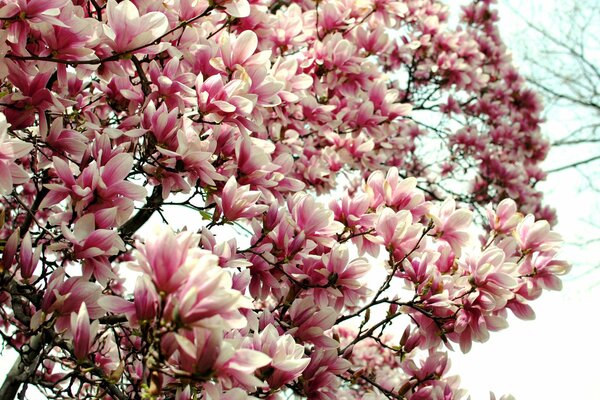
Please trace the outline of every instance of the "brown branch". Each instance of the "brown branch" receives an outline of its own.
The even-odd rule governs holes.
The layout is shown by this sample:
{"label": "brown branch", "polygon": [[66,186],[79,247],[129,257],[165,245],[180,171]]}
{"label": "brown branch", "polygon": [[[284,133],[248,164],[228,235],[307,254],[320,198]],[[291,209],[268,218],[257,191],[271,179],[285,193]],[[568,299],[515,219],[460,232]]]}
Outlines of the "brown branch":
{"label": "brown branch", "polygon": [[595,161],[600,160],[600,156],[595,156],[590,158],[576,162],[556,168],[546,171],[548,174],[563,171],[571,168],[575,168],[582,165],[590,163]]}
{"label": "brown branch", "polygon": [[120,235],[124,240],[130,238],[150,218],[155,211],[159,209],[163,202],[162,193],[162,185],[154,186],[153,192],[150,196],[146,198],[146,204],[136,214],[120,227],[119,232]]}
{"label": "brown branch", "polygon": [[34,373],[37,367],[44,343],[41,332],[30,340],[28,345],[24,345],[23,347],[28,346],[27,351],[23,351],[17,358],[6,377],[4,382],[0,388],[0,399],[5,400],[15,399],[20,388],[23,383],[27,382]]}

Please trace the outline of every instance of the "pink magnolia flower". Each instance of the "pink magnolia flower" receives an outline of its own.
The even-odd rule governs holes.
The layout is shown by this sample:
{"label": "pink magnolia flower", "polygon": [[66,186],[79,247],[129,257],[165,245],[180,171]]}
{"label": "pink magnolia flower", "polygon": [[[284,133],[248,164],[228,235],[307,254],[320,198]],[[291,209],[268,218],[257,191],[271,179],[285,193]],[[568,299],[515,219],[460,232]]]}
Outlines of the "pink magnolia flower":
{"label": "pink magnolia flower", "polygon": [[247,260],[237,253],[237,242],[235,237],[223,242],[217,243],[216,238],[210,230],[203,228],[201,232],[201,247],[211,252],[219,257],[219,265],[223,268],[242,268],[252,265]]}
{"label": "pink magnolia flower", "polygon": [[259,387],[267,387],[266,383],[255,376],[255,371],[267,365],[271,362],[271,358],[263,352],[254,350],[234,347],[233,342],[224,342],[218,358],[215,363],[215,371],[223,385],[227,387],[239,387],[251,391]]}
{"label": "pink magnolia flower", "polygon": [[432,400],[455,399],[463,398],[466,391],[459,389],[460,380],[457,376],[449,377],[445,376],[448,372],[450,368],[450,361],[447,353],[439,351],[429,351],[428,357],[417,366],[413,360],[408,360],[402,363],[402,368],[410,377],[403,387],[399,388],[400,391],[406,392],[406,398],[413,400]]}
{"label": "pink magnolia flower", "polygon": [[[271,73],[276,80],[284,84],[283,90],[280,90],[278,94],[284,102],[294,103],[300,100],[301,95],[309,89],[313,83],[313,78],[309,75],[301,72],[302,70],[299,66],[298,60],[292,59],[278,58],[276,62],[272,65]],[[288,11],[297,5],[293,4],[288,7]],[[283,19],[279,19],[278,22],[287,22]]]}
{"label": "pink magnolia flower", "polygon": [[505,199],[499,203],[495,211],[491,207],[486,210],[488,219],[488,222],[493,230],[499,233],[508,233],[512,231],[523,218],[521,214],[517,212],[517,206],[513,199]]}
{"label": "pink magnolia flower", "polygon": [[[404,210],[395,213],[392,209],[386,207],[381,210],[375,225],[375,230],[377,234],[376,240],[387,248],[393,250],[401,248],[404,241],[406,236],[413,236],[410,228],[413,224],[412,214],[408,211]],[[407,249],[405,250],[409,251],[412,249]]]}
{"label": "pink magnolia flower", "polygon": [[0,195],[5,195],[11,193],[13,189],[13,185],[25,183],[29,180],[29,176],[22,166],[14,162],[18,159],[27,155],[32,150],[33,146],[29,143],[24,142],[19,139],[10,137],[8,131],[8,126],[6,118],[4,114],[0,113]]}
{"label": "pink magnolia flower", "polygon": [[272,359],[262,352],[238,347],[241,342],[223,339],[223,332],[219,329],[208,329],[196,327],[192,330],[186,330],[179,333],[170,333],[164,336],[161,341],[161,347],[164,353],[169,355],[169,361],[176,373],[207,380],[212,376],[217,377],[220,384],[226,387],[231,387],[235,386],[244,388],[248,390],[254,390],[259,387],[266,385],[254,375],[256,370],[268,364]]}
{"label": "pink magnolia flower", "polygon": [[325,270],[320,273],[327,274],[325,285],[329,284],[331,286],[324,289],[316,288],[316,292],[325,291],[330,298],[329,304],[338,311],[341,311],[343,307],[350,309],[359,305],[361,301],[365,299],[369,292],[364,282],[360,281],[368,272],[371,268],[369,262],[364,258],[356,258],[350,261],[349,249],[343,245],[337,245],[332,248],[331,252],[322,256],[322,262]]}
{"label": "pink magnolia flower", "polygon": [[259,334],[255,334],[252,338],[245,341],[245,345],[247,345],[251,348],[267,355],[271,358],[270,364],[258,371],[258,376],[263,378],[268,384],[270,389],[278,389],[284,385],[293,381],[298,377],[307,366],[311,359],[305,357],[303,346],[296,343],[292,336],[288,334],[280,335],[277,330],[273,325],[269,324]]}
{"label": "pink magnolia flower", "polygon": [[466,278],[475,290],[466,296],[466,300],[474,306],[489,312],[501,309],[505,307],[508,301],[514,297],[513,290],[518,287],[517,274],[517,265],[509,262],[505,262],[505,255],[502,250],[491,246],[480,255],[467,258],[465,268]]}
{"label": "pink magnolia flower", "polygon": [[57,204],[69,196],[76,212],[81,215],[87,207],[92,206],[92,211],[104,208],[110,208],[116,205],[118,211],[116,220],[119,225],[125,222],[133,210],[133,200],[142,200],[146,195],[146,190],[142,187],[126,180],[127,176],[131,170],[134,161],[131,154],[114,152],[105,165],[98,165],[96,161],[90,162],[76,178],[69,164],[57,156],[53,158],[54,167],[57,174],[64,184],[47,184],[46,186],[51,192],[45,197],[40,206],[42,208]]}
{"label": "pink magnolia flower", "polygon": [[164,100],[166,105],[171,109],[182,109],[193,104],[192,100],[196,92],[191,88],[194,83],[194,74],[185,71],[180,65],[179,58],[174,57],[169,60],[161,71],[156,61],[152,61],[148,68],[148,74],[150,79],[156,86],[158,90],[151,93],[150,99],[160,98]]}
{"label": "pink magnolia flower", "polygon": [[138,107],[144,103],[144,94],[141,87],[138,85],[133,85],[129,78],[123,76],[113,75],[108,82],[102,81],[97,85],[99,89],[106,97],[106,102],[110,107],[109,111],[113,110],[119,112],[126,111],[130,114],[133,114]]}
{"label": "pink magnolia flower", "polygon": [[424,202],[424,195],[416,189],[417,182],[415,178],[400,179],[398,168],[391,167],[385,176],[382,171],[376,171],[368,177],[365,190],[371,199],[371,208],[375,209],[384,204],[396,210],[407,210],[411,212],[416,219],[425,213],[427,205]]}
{"label": "pink magnolia flower", "polygon": [[310,342],[321,348],[325,348],[338,347],[339,343],[332,338],[323,333],[330,329],[333,325],[338,316],[334,309],[330,307],[317,308],[312,298],[308,297],[301,299],[296,299],[292,304],[289,310],[291,321],[293,328],[288,330],[289,334],[302,341]]}
{"label": "pink magnolia flower", "polygon": [[250,5],[248,0],[219,0],[214,2],[219,8],[223,8],[226,13],[235,18],[244,18],[249,16],[250,12]]}
{"label": "pink magnolia flower", "polygon": [[[376,213],[370,212],[371,196],[365,193],[360,193],[352,195],[345,193],[340,200],[333,199],[329,204],[329,208],[333,211],[335,219],[344,224],[345,227],[350,228],[350,232],[354,233],[365,232],[374,226],[377,217]],[[380,247],[373,235],[369,234],[358,234],[350,240],[356,245],[361,256],[366,252],[375,257],[378,255]]]}
{"label": "pink magnolia flower", "polygon": [[350,362],[339,355],[336,349],[326,349],[318,348],[312,352],[310,363],[303,372],[303,390],[307,397],[316,400],[334,400],[338,398],[337,393],[340,386],[340,382],[337,376],[343,374],[352,366]]}
{"label": "pink magnolia flower", "polygon": [[140,16],[138,9],[130,0],[125,0],[118,3],[114,0],[108,0],[106,8],[107,18],[107,25],[103,26],[106,36],[111,39],[111,47],[114,52],[119,53],[135,50],[136,53],[151,54],[157,50],[150,47],[153,41],[165,33],[166,33],[169,27],[168,21],[165,15],[159,12],[151,12],[144,15]]}
{"label": "pink magnolia flower", "polygon": [[82,259],[94,258],[101,256],[109,256],[116,255],[120,252],[125,251],[124,243],[116,231],[107,229],[96,229],[95,224],[95,219],[93,214],[86,214],[75,222],[73,231],[68,229],[66,223],[61,224],[61,229],[62,233],[67,240],[73,244],[73,254],[75,258]]}
{"label": "pink magnolia flower", "polygon": [[181,126],[181,120],[177,118],[179,110],[175,108],[169,111],[167,104],[163,104],[157,109],[154,102],[150,101],[144,110],[142,121],[142,126],[149,131],[156,141],[156,146],[170,150],[176,151],[179,145],[178,140],[177,133]]}
{"label": "pink magnolia flower", "polygon": [[40,308],[32,318],[32,329],[36,329],[46,318],[49,314],[57,314],[57,319],[55,325],[55,331],[60,332],[70,329],[70,323],[71,313],[80,311],[81,303],[86,303],[86,308],[90,318],[96,319],[105,314],[103,309],[98,305],[98,300],[101,296],[101,288],[97,283],[89,282],[86,278],[78,277],[72,277],[65,280],[65,272],[64,268],[59,268],[51,275],[47,289],[42,299]]}
{"label": "pink magnolia flower", "polygon": [[238,173],[238,182],[255,186],[268,188],[277,186],[278,181],[282,180],[283,176],[275,178],[276,173],[274,173],[279,167],[272,162],[271,154],[274,149],[268,141],[252,138],[244,134],[238,140],[235,146],[235,155],[237,163]]}
{"label": "pink magnolia flower", "polygon": [[253,101],[245,96],[247,92],[248,83],[238,79],[235,79],[225,83],[221,74],[213,75],[204,80],[203,74],[199,74],[196,80],[195,86],[199,112],[203,121],[219,123],[224,121],[236,123],[241,127],[251,124],[247,118],[251,113],[254,107]]}
{"label": "pink magnolia flower", "polygon": [[82,361],[87,359],[90,353],[92,346],[95,341],[99,326],[99,321],[97,320],[90,324],[90,321],[85,301],[80,306],[78,313],[73,312],[71,315],[70,324],[71,333],[73,338],[74,355],[78,360]]}
{"label": "pink magnolia flower", "polygon": [[42,247],[38,246],[34,252],[32,249],[31,235],[27,232],[21,241],[21,245],[19,255],[19,260],[20,274],[23,279],[27,280],[32,277],[35,270],[38,264],[40,258]]}
{"label": "pink magnolia flower", "polygon": [[218,266],[218,257],[198,249],[194,249],[188,257],[187,279],[177,291],[168,297],[164,313],[166,319],[187,326],[219,327],[224,326],[234,328],[242,328],[248,323],[238,309],[243,308],[252,308],[252,302],[240,292],[232,288],[232,278],[227,272]]}
{"label": "pink magnolia flower", "polygon": [[59,152],[63,152],[71,155],[74,160],[81,160],[85,151],[88,146],[88,139],[80,133],[74,130],[62,128],[64,123],[63,118],[56,118],[51,125],[46,140],[49,145],[55,150]]}
{"label": "pink magnolia flower", "polygon": [[559,277],[569,272],[571,266],[567,261],[555,259],[556,254],[556,250],[544,251],[546,252],[535,253],[525,258],[524,262],[520,265],[518,271],[523,277],[523,284],[519,289],[517,293],[527,299],[531,300],[535,299],[541,295],[542,289],[553,290],[560,290],[562,287],[562,283]]}
{"label": "pink magnolia flower", "polygon": [[93,60],[97,58],[94,52],[93,47],[98,40],[98,32],[102,26],[95,18],[80,18],[72,14],[73,10],[65,9],[61,10],[62,15],[66,15],[70,14],[69,17],[64,17],[64,22],[59,25],[42,25],[41,28],[42,39],[48,48],[38,52],[38,56],[49,56],[66,60]]}
{"label": "pink magnolia flower", "polygon": [[467,353],[471,349],[473,341],[475,341],[483,343],[489,339],[489,331],[497,331],[505,328],[509,325],[506,320],[506,313],[503,309],[501,312],[492,314],[483,311],[479,308],[466,305],[461,309],[457,313],[453,332],[446,334],[450,339],[459,343],[462,352]]}
{"label": "pink magnolia flower", "polygon": [[[3,61],[8,65],[9,73],[8,78],[17,90],[4,96],[0,100],[0,104],[5,106],[2,111],[11,125],[13,129],[21,129],[29,127],[34,123],[37,114],[42,114],[48,110],[57,114],[61,114],[65,111],[65,107],[56,93],[50,90],[46,87],[51,77],[54,72],[53,68],[44,68],[30,67],[25,69],[15,62],[8,60]],[[46,119],[42,118],[39,122],[39,131],[43,136],[47,131],[48,128]]]}
{"label": "pink magnolia flower", "polygon": [[516,226],[515,237],[519,246],[524,253],[529,253],[535,251],[545,251],[554,249],[561,242],[561,238],[559,234],[551,230],[549,223],[543,220],[536,222],[533,215],[528,215]]}
{"label": "pink magnolia flower", "polygon": [[0,13],[0,17],[7,20],[16,19],[8,25],[8,39],[18,47],[18,51],[22,54],[27,54],[25,47],[27,43],[27,37],[31,30],[32,25],[49,25],[66,26],[60,19],[61,12],[64,7],[68,7],[69,0],[51,0],[47,1],[41,0],[17,0],[10,2],[4,2]]}
{"label": "pink magnolia flower", "polygon": [[226,33],[220,36],[218,46],[220,57],[216,57],[210,60],[211,65],[219,71],[229,74],[239,69],[243,70],[251,66],[268,66],[272,51],[266,50],[255,54],[258,44],[258,37],[252,30],[245,30],[238,36]]}
{"label": "pink magnolia flower", "polygon": [[343,226],[341,223],[334,220],[333,213],[314,200],[314,197],[302,193],[298,193],[288,199],[287,205],[294,222],[301,231],[305,234],[306,238],[311,240],[320,245],[328,247],[333,246],[336,242],[334,235],[342,232]]}
{"label": "pink magnolia flower", "polygon": [[261,196],[261,192],[248,190],[250,185],[238,186],[236,179],[232,175],[223,188],[221,196],[214,197],[217,207],[217,211],[224,216],[227,221],[235,221],[242,218],[250,219],[256,217],[268,209],[268,205],[260,205],[256,204]]}
{"label": "pink magnolia flower", "polygon": [[155,288],[150,279],[147,275],[143,275],[137,278],[134,293],[134,301],[130,302],[118,296],[104,296],[98,300],[98,304],[107,311],[120,315],[125,315],[132,326],[138,326],[146,322],[151,322],[156,318],[159,301],[159,296]]}
{"label": "pink magnolia flower", "polygon": [[[130,268],[141,271],[148,275],[158,290],[168,294],[176,291],[187,280],[193,265],[192,257],[189,257],[191,261],[188,263],[188,255],[191,255],[192,249],[196,248],[198,243],[198,237],[188,232],[184,232],[176,234],[170,229],[161,229],[157,227],[152,235],[149,236],[144,243],[136,243],[137,250],[134,254],[135,260],[129,264]],[[205,255],[209,253],[203,252],[197,256]]]}
{"label": "pink magnolia flower", "polygon": [[430,215],[434,224],[431,234],[435,235],[449,244],[456,255],[460,257],[461,250],[466,244],[470,238],[467,228],[471,225],[472,217],[472,212],[465,209],[455,209],[455,201],[452,199],[448,199],[443,202],[441,206],[432,210]]}
{"label": "pink magnolia flower", "polygon": [[179,333],[169,333],[162,338],[160,345],[164,354],[168,356],[168,360],[175,372],[180,373],[198,376],[208,376],[212,370],[221,350],[223,339],[223,334],[221,330],[217,329],[206,329],[197,327],[191,330],[184,330]]}
{"label": "pink magnolia flower", "polygon": [[2,265],[4,270],[9,270],[11,267],[15,258],[19,244],[20,239],[19,235],[20,233],[20,229],[16,229],[9,237],[5,244],[2,255]]}

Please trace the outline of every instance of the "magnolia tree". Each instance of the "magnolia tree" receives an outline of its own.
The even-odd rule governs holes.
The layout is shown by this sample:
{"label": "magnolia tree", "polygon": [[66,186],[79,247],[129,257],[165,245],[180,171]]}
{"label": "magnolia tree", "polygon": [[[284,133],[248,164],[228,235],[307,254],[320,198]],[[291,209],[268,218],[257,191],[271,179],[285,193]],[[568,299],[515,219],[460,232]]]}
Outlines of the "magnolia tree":
{"label": "magnolia tree", "polygon": [[[553,216],[533,186],[545,176],[539,167],[549,148],[539,132],[540,100],[524,85],[499,37],[489,0],[465,5],[460,21],[449,23],[448,7],[435,0],[320,0],[314,1],[222,0],[0,0],[0,193],[1,197],[0,330],[4,345],[19,354],[0,389],[0,399],[13,399],[34,387],[49,398],[178,399],[306,398],[311,399],[456,399],[466,396],[457,376],[449,376],[448,352],[458,346],[463,353],[506,325],[508,311],[522,319],[534,318],[529,304],[545,289],[557,290],[569,265],[555,258],[560,237],[550,230]],[[198,216],[179,232],[169,227],[183,206]],[[153,230],[139,230],[153,215],[163,219]]]}

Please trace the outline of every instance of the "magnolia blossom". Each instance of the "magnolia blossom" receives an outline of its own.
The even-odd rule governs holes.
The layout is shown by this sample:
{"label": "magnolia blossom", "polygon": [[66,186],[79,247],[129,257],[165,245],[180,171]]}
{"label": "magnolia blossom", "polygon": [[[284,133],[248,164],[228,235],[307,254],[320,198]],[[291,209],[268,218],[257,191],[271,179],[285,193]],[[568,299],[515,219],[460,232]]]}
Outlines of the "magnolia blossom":
{"label": "magnolia blossom", "polygon": [[441,0],[330,0],[308,1],[233,0],[104,0],[0,0],[0,328],[3,345],[20,353],[0,388],[2,398],[15,399],[22,388],[34,388],[51,398],[274,399],[289,396],[312,399],[464,399],[458,378],[449,374],[449,352],[457,346],[464,352],[508,325],[509,312],[524,320],[534,318],[534,301],[546,290],[558,290],[570,264],[559,258],[559,235],[552,230],[555,215],[543,202],[538,182],[546,177],[540,166],[550,147],[540,130],[542,103],[515,68],[501,38],[492,1],[468,1],[456,19]]}
{"label": "magnolia blossom", "polygon": [[250,218],[255,217],[266,210],[269,206],[256,204],[262,193],[250,191],[248,185],[238,187],[236,179],[232,176],[227,182],[223,189],[222,196],[215,199],[217,203],[218,209],[228,221],[234,221],[241,218]]}
{"label": "magnolia blossom", "polygon": [[153,12],[141,15],[134,3],[128,0],[122,1],[118,3],[114,0],[108,0],[106,8],[107,16],[107,25],[103,25],[105,35],[113,42],[110,45],[114,52],[119,53],[130,51],[145,53],[149,51],[149,47],[153,42],[157,38],[168,30],[168,21],[164,14],[157,12]]}
{"label": "magnolia blossom", "polygon": [[232,284],[231,276],[218,266],[218,258],[213,255],[204,255],[188,261],[194,266],[188,270],[189,276],[183,285],[168,298],[165,308],[166,318],[187,326],[211,326],[224,324],[231,327],[240,328],[246,326],[246,321],[239,311],[240,308],[252,308],[252,302],[237,290],[231,288]]}
{"label": "magnolia blossom", "polygon": [[28,174],[20,165],[15,163],[16,160],[27,155],[32,150],[33,146],[17,138],[9,138],[7,119],[5,115],[0,112],[0,194],[9,194],[12,190],[14,184],[20,184],[26,182],[29,178]]}
{"label": "magnolia blossom", "polygon": [[95,340],[99,325],[98,320],[90,324],[89,316],[86,307],[86,303],[82,303],[78,313],[71,313],[71,331],[73,334],[74,354],[78,360],[85,360],[89,354],[92,346]]}

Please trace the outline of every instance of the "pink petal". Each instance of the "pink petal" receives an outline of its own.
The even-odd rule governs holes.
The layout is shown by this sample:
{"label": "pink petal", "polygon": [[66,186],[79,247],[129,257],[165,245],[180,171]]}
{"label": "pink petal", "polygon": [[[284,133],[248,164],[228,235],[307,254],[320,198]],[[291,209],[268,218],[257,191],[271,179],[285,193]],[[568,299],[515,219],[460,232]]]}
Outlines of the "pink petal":
{"label": "pink petal", "polygon": [[102,178],[107,185],[108,186],[119,181],[124,180],[131,170],[133,165],[133,158],[130,154],[126,153],[120,153],[111,158],[108,162],[103,168],[102,173]]}

